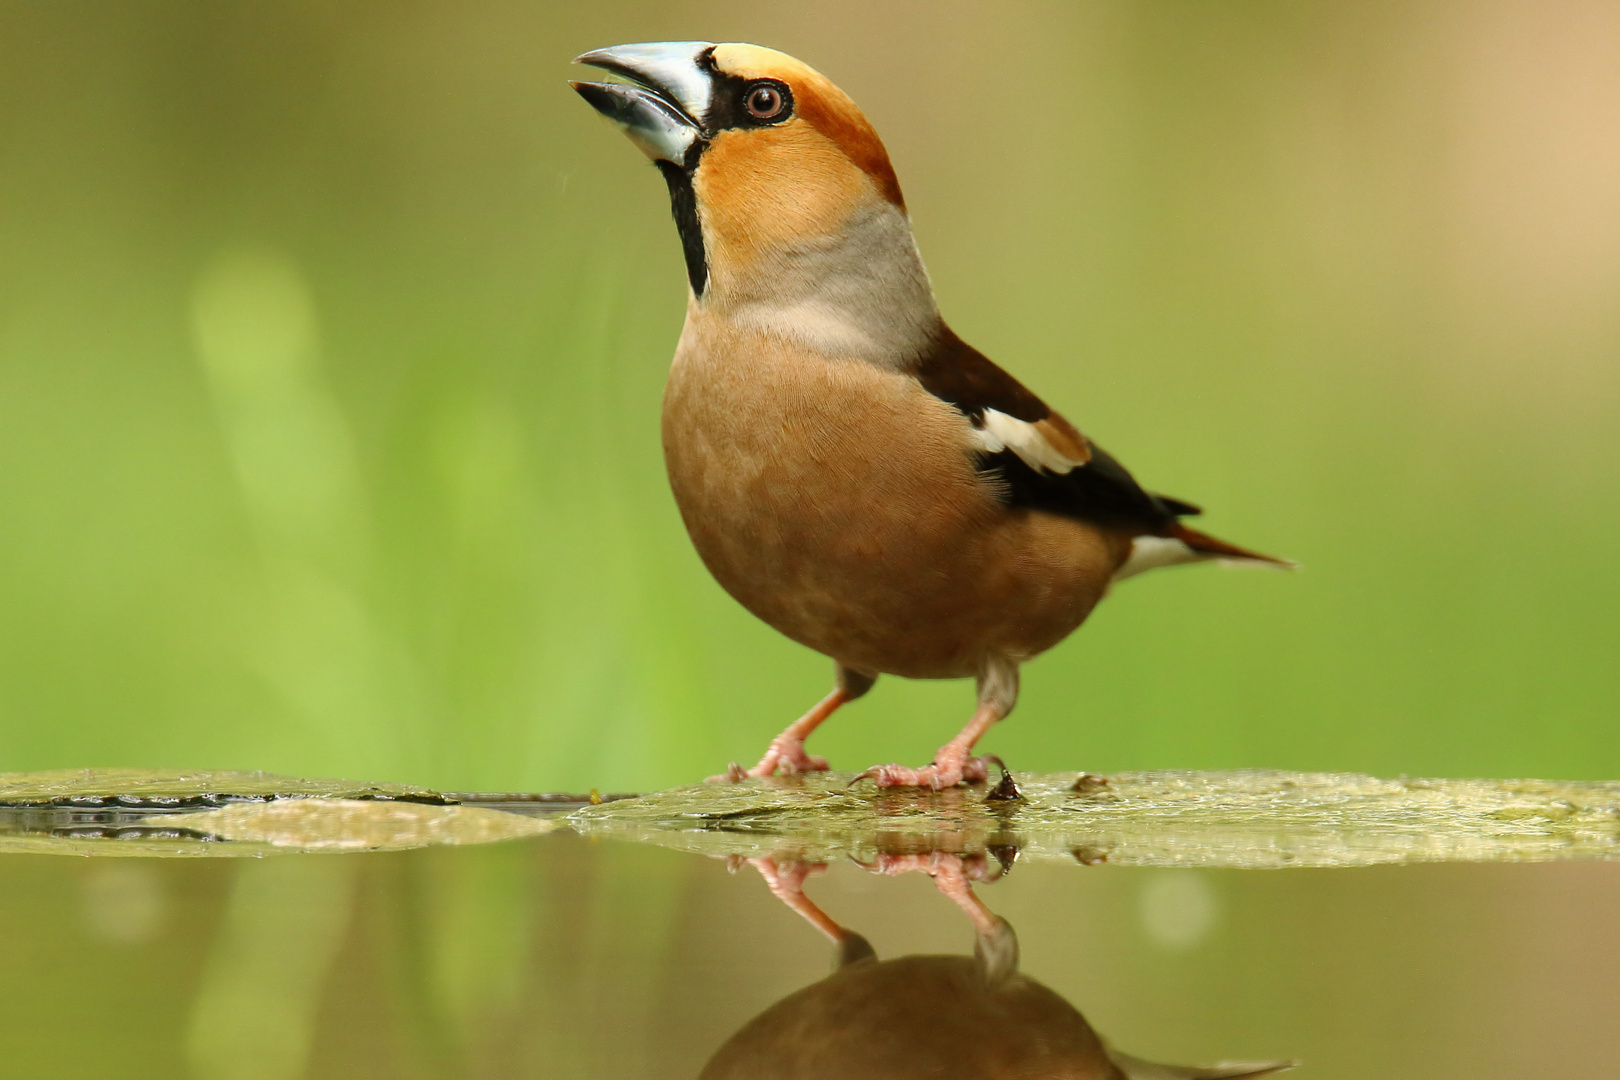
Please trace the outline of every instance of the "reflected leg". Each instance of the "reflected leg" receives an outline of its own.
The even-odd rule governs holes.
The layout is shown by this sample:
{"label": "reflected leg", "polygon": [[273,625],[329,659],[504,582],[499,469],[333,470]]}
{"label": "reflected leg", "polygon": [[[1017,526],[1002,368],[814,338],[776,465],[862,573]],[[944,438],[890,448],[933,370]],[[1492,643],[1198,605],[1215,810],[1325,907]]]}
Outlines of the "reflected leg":
{"label": "reflected leg", "polygon": [[772,894],[816,928],[840,949],[840,965],[875,956],[870,945],[862,936],[844,928],[829,916],[803,892],[803,884],[807,877],[827,871],[827,863],[777,862],[773,856],[749,858],[748,863],[760,872]]}
{"label": "reflected leg", "polygon": [[914,871],[928,874],[933,880],[938,891],[956,904],[974,925],[976,939],[975,956],[985,977],[994,985],[1017,973],[1019,958],[1017,938],[1009,923],[989,909],[973,890],[972,881],[996,880],[1001,872],[992,870],[986,856],[979,854],[965,856],[944,851],[918,855],[880,855],[868,869],[891,877]]}
{"label": "reflected leg", "polygon": [[892,877],[914,872],[930,875],[941,894],[952,900],[968,917],[980,934],[992,933],[1001,920],[979,898],[972,888],[972,881],[995,881],[1000,875],[982,853],[966,856],[948,852],[931,852],[924,854],[880,854],[872,864],[860,864],[872,872]]}
{"label": "reflected leg", "polygon": [[988,778],[988,764],[985,758],[971,756],[972,748],[994,724],[1011,712],[1018,695],[1018,668],[1016,662],[1004,657],[991,657],[986,662],[978,680],[979,707],[966,727],[938,751],[930,765],[922,768],[910,768],[894,764],[872,767],[856,777],[856,781],[870,777],[881,787],[925,787],[935,791],[954,786],[962,781],[979,782]]}
{"label": "reflected leg", "polygon": [[730,780],[735,782],[747,777],[760,778],[772,775],[779,769],[786,775],[827,770],[829,766],[824,758],[807,754],[803,745],[806,738],[841,706],[864,695],[875,682],[875,678],[852,670],[840,664],[837,668],[835,689],[773,740],[759,763],[753,768],[745,771],[734,761],[725,774],[709,777],[709,781]]}

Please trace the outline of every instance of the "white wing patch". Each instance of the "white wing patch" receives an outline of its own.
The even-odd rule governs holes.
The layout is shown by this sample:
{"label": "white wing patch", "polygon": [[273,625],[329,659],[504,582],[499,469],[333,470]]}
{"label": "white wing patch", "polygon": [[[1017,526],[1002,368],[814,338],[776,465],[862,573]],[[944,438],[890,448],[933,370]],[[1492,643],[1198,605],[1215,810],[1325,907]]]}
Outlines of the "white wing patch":
{"label": "white wing patch", "polygon": [[975,429],[975,435],[985,452],[997,453],[1010,448],[1028,467],[1061,475],[1084,463],[1073,459],[1056,449],[1035,425],[993,409],[984,409],[983,426]]}
{"label": "white wing patch", "polygon": [[1152,569],[1201,561],[1213,558],[1210,554],[1196,551],[1180,540],[1173,538],[1144,535],[1133,538],[1131,552],[1126,561],[1114,574],[1111,580],[1117,582]]}

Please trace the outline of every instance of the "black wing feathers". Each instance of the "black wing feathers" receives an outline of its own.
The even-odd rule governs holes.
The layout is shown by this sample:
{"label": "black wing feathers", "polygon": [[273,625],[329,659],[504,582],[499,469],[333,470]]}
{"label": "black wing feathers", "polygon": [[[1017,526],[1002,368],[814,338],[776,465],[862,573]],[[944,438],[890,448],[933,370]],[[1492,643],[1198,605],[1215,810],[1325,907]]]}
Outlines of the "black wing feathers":
{"label": "black wing feathers", "polygon": [[[1146,492],[1117,460],[1094,444],[1090,444],[1091,460],[1063,474],[1032,468],[1011,449],[980,454],[980,470],[999,486],[1008,505],[1035,508],[1105,525],[1167,535],[1179,516],[1201,513],[1195,505]],[[992,409],[1031,424],[1053,416],[1052,410],[1020,382],[943,326],[933,348],[919,360],[914,374],[926,390],[957,408],[980,427],[986,409]]]}
{"label": "black wing feathers", "polygon": [[932,349],[921,358],[914,373],[925,389],[964,412],[978,425],[986,409],[992,409],[1031,423],[1047,418],[1052,411],[1042,400],[992,361],[968,345],[947,327],[942,327]]}

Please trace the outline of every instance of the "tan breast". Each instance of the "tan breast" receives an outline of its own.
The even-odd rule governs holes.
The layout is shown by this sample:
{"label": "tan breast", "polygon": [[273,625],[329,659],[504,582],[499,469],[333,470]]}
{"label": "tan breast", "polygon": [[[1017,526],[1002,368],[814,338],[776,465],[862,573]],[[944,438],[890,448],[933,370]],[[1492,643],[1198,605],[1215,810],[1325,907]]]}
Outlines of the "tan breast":
{"label": "tan breast", "polygon": [[731,1036],[703,1068],[698,1080],[766,1080],[789,1077],[836,1077],[842,1080],[958,1080],[992,1078],[1039,1078],[1043,1080],[1125,1080],[1087,1020],[1056,992],[1020,974],[992,984],[972,958],[961,956],[909,956],[881,962],[866,961],[844,966],[833,975],[776,1003]]}
{"label": "tan breast", "polygon": [[1050,647],[1078,625],[1105,590],[1109,576],[1125,557],[1128,541],[1075,521],[1036,512],[1008,512],[974,468],[968,420],[909,377],[859,360],[834,360],[757,335],[745,335],[694,307],[678,350],[664,402],[663,438],[671,485],[693,542],[719,583],[749,610],[785,634],[858,670],[921,677],[971,676],[991,651],[1021,659]]}

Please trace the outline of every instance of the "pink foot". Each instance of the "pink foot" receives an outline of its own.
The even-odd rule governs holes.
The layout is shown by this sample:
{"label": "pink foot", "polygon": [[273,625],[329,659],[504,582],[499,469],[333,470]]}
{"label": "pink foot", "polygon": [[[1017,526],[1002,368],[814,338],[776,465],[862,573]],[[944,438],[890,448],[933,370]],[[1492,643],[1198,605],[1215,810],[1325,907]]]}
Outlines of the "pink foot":
{"label": "pink foot", "polygon": [[826,758],[806,753],[803,740],[779,735],[772,743],[759,763],[746,774],[751,777],[759,778],[771,775],[779,769],[785,775],[795,775],[808,772],[828,770],[829,766]]}
{"label": "pink foot", "polygon": [[992,881],[1000,876],[983,853],[966,855],[944,852],[932,852],[924,854],[899,854],[879,853],[872,863],[859,863],[862,867],[870,872],[887,876],[898,876],[919,871],[939,881]]}
{"label": "pink foot", "polygon": [[828,863],[809,863],[788,861],[780,862],[773,856],[747,858],[747,863],[759,871],[771,892],[780,899],[790,903],[803,893],[804,882],[811,876],[826,873]]}
{"label": "pink foot", "polygon": [[743,770],[740,765],[733,763],[724,774],[708,777],[710,782],[725,781],[736,782],[746,778],[762,778],[770,776],[778,771],[789,776],[816,771],[826,771],[830,767],[824,757],[807,754],[804,748],[803,740],[783,735],[773,740],[760,762],[753,769]]}
{"label": "pink foot", "polygon": [[921,872],[933,878],[936,888],[960,907],[973,923],[980,935],[995,936],[1005,924],[994,915],[975,894],[971,886],[972,881],[992,881],[1002,875],[992,869],[988,859],[983,854],[966,856],[945,852],[936,852],[923,855],[879,855],[874,864],[861,864],[874,872],[892,876],[910,872]]}
{"label": "pink foot", "polygon": [[988,762],[982,757],[967,757],[965,751],[953,753],[948,746],[937,755],[934,763],[924,768],[910,768],[894,764],[873,767],[860,774],[851,784],[871,777],[880,788],[907,787],[926,788],[936,791],[955,786],[964,780],[973,783],[982,782],[988,778]]}

